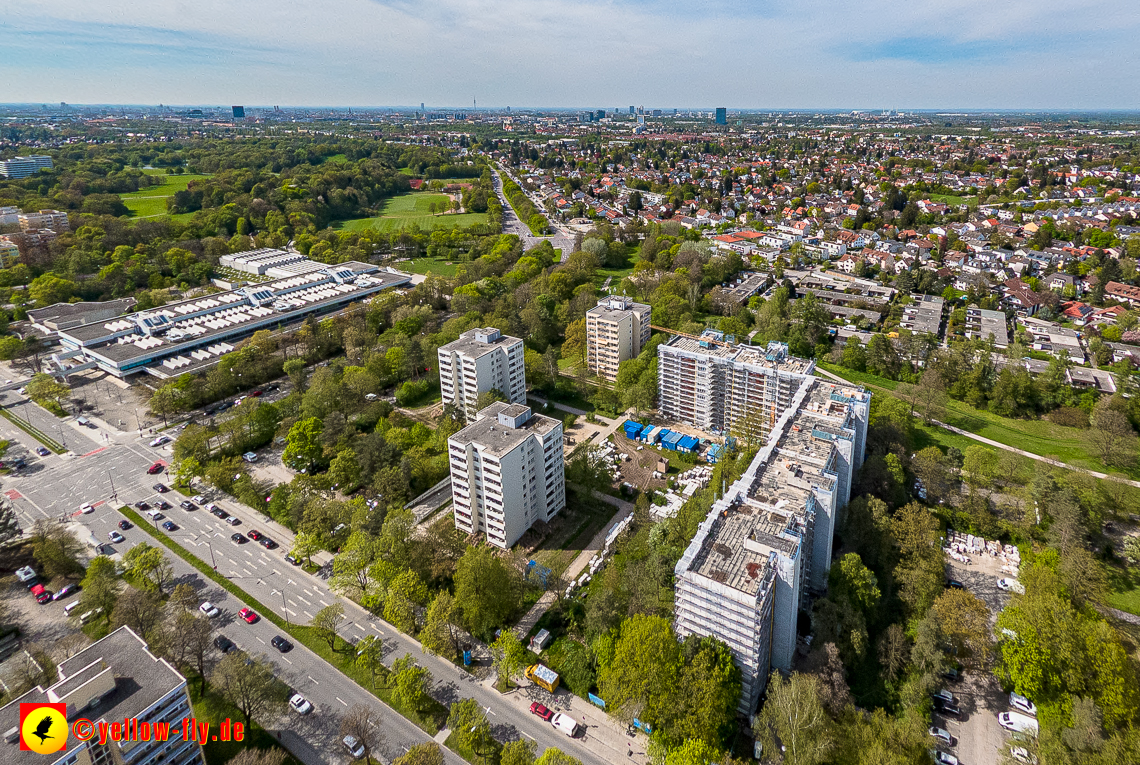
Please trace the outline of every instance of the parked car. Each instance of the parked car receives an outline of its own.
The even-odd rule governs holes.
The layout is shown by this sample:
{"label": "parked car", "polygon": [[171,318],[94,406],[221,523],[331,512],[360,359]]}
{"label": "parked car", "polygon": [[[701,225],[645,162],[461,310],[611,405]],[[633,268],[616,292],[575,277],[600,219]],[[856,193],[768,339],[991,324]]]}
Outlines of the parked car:
{"label": "parked car", "polygon": [[57,591],[54,595],[52,600],[60,600],[80,590],[80,586],[77,584],[66,584]]}
{"label": "parked car", "polygon": [[30,592],[39,604],[43,605],[52,601],[52,592],[47,590],[42,584],[37,583],[30,588]]}
{"label": "parked car", "polygon": [[248,537],[253,540],[257,541],[261,540],[263,536],[259,530],[252,529],[247,532]]}
{"label": "parked car", "polygon": [[205,497],[201,495],[196,495],[192,497],[191,501],[198,505],[204,505],[207,501]]}
{"label": "parked car", "polygon": [[966,586],[961,582],[952,578],[947,581],[947,587],[953,589],[965,590]]}
{"label": "parked car", "polygon": [[364,757],[366,751],[363,745],[354,737],[350,735],[345,735],[342,740],[343,745],[354,759],[359,759]]}
{"label": "parked car", "polygon": [[261,618],[251,609],[247,607],[244,607],[239,610],[239,616],[249,624],[254,624]]}
{"label": "parked car", "polygon": [[950,733],[944,729],[936,726],[931,726],[928,731],[929,735],[936,739],[945,746],[949,747],[953,745],[953,739]]}
{"label": "parked car", "polygon": [[121,543],[125,541],[125,537],[117,531],[112,531],[107,535],[112,543]]}
{"label": "parked car", "polygon": [[254,390],[248,394],[250,398],[251,397],[259,397],[264,394],[262,390]]}
{"label": "parked car", "polygon": [[246,537],[240,533],[235,533],[230,536],[231,540],[237,544],[243,544],[248,541]]}
{"label": "parked car", "polygon": [[145,512],[145,515],[153,521],[157,521],[162,520],[165,518],[164,514],[154,508]]}
{"label": "parked car", "polygon": [[130,521],[124,520],[119,520],[118,525],[119,529],[123,530],[127,530],[133,527],[133,525]]}
{"label": "parked car", "polygon": [[940,702],[950,704],[954,704],[954,696],[948,689],[939,689],[932,694],[932,697],[936,705]]}
{"label": "parked car", "polygon": [[292,565],[297,566],[301,565],[302,561],[297,557],[291,554],[287,554],[284,560]]}
{"label": "parked car", "polygon": [[578,723],[569,715],[562,713],[556,713],[550,721],[553,726],[568,736],[574,737],[578,730]]}
{"label": "parked car", "polygon": [[217,606],[208,601],[206,601],[199,605],[199,611],[210,618],[216,617],[221,613]]}
{"label": "parked car", "polygon": [[1035,717],[1037,712],[1037,706],[1026,697],[1011,691],[1009,698],[1009,704],[1015,710]]}
{"label": "parked car", "polygon": [[45,447],[41,446],[35,449],[35,451],[39,456],[46,457],[51,455],[51,451]]}
{"label": "parked car", "polygon": [[151,475],[162,473],[165,468],[163,464],[159,462],[155,462],[147,469],[147,473]]}
{"label": "parked car", "polygon": [[1024,594],[1025,590],[1023,585],[1018,580],[1010,578],[1001,578],[997,580],[997,587],[1005,591],[1010,591],[1019,594]]}
{"label": "parked car", "polygon": [[135,508],[141,511],[145,511],[150,509],[150,504],[144,501],[140,501],[135,503]]}
{"label": "parked car", "polygon": [[249,463],[253,463],[257,462],[258,458],[257,454],[253,452],[247,452],[242,455],[243,460]]}
{"label": "parked car", "polygon": [[530,706],[530,710],[531,712],[545,721],[549,722],[553,718],[554,713],[542,704],[534,701]]}
{"label": "parked car", "polygon": [[257,542],[267,550],[277,549],[278,545],[275,541],[267,537],[263,537]]}
{"label": "parked car", "polygon": [[153,490],[159,493],[165,493],[169,491],[168,487],[161,483],[157,483],[151,487]]}
{"label": "parked car", "polygon": [[163,510],[171,509],[172,505],[170,503],[162,499],[158,499],[153,502],[154,507]]}
{"label": "parked car", "polygon": [[162,524],[162,528],[169,532],[173,532],[179,530],[179,526],[172,521],[168,520]]}
{"label": "parked car", "polygon": [[225,511],[220,508],[216,507],[209,511],[218,518],[225,519],[229,514]]}
{"label": "parked car", "polygon": [[197,509],[197,507],[194,503],[189,500],[184,500],[178,504],[181,508],[187,511],[193,511]]}
{"label": "parked car", "polygon": [[223,520],[229,525],[234,526],[241,525],[242,521],[235,516],[230,515],[226,514]]}
{"label": "parked car", "polygon": [[223,635],[218,635],[214,640],[214,644],[223,654],[227,654],[237,649],[237,646],[230,640]]}
{"label": "parked car", "polygon": [[292,643],[282,636],[278,635],[271,640],[271,645],[282,653],[290,651],[293,647]]}
{"label": "parked car", "polygon": [[961,713],[961,707],[952,703],[940,702],[939,700],[935,700],[934,705],[935,710],[944,716],[959,717]]}
{"label": "parked car", "polygon": [[289,706],[295,711],[300,714],[307,714],[312,711],[314,705],[299,694],[294,694],[289,700]]}
{"label": "parked car", "polygon": [[1038,759],[1030,753],[1025,747],[1015,746],[1010,747],[1010,756],[1019,762],[1024,763],[1027,765],[1037,765]]}
{"label": "parked car", "polygon": [[930,753],[936,765],[959,765],[958,759],[953,755],[937,750],[931,750]]}
{"label": "parked car", "polygon": [[1017,712],[1004,712],[998,714],[998,720],[1000,725],[1008,730],[1036,737],[1039,731],[1039,725],[1037,720],[1027,715]]}

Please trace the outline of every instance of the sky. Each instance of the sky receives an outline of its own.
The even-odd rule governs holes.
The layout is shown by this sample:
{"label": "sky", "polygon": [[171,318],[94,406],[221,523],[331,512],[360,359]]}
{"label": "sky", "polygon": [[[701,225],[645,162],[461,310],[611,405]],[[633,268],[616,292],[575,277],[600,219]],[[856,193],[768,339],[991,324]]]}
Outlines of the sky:
{"label": "sky", "polygon": [[320,106],[378,106],[479,107],[651,108],[810,109],[1139,109],[1140,101],[1140,3],[1132,0],[95,0],[12,0],[0,17],[0,102]]}

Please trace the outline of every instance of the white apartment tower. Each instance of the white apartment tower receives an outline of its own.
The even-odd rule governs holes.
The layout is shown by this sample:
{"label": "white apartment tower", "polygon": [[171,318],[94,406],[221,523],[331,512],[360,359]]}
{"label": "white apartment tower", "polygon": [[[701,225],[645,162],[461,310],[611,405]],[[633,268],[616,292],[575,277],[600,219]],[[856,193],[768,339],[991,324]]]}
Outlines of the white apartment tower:
{"label": "white apartment tower", "polygon": [[565,506],[563,432],[560,420],[533,414],[529,406],[496,402],[477,413],[475,421],[448,439],[454,515],[457,529],[468,534],[484,532],[489,543],[507,550],[537,521],[548,521]]}
{"label": "white apartment tower", "polygon": [[738,711],[747,715],[754,711],[772,668],[791,672],[796,647],[798,618],[809,592],[822,593],[827,587],[837,510],[849,501],[853,475],[863,460],[870,394],[852,386],[842,386],[809,377],[800,384],[789,406],[776,423],[769,441],[758,453],[743,476],[716,502],[676,567],[675,628],[678,636],[713,636],[725,642],[744,677]]}
{"label": "white apartment tower", "polygon": [[659,407],[663,417],[683,422],[711,433],[744,432],[763,441],[790,403],[795,393],[815,369],[815,361],[789,355],[787,344],[772,342],[766,348],[725,342],[721,332],[707,329],[700,337],[678,336],[658,347],[658,365]]}
{"label": "white apartment tower", "polygon": [[619,365],[623,361],[637,357],[650,338],[650,327],[651,309],[649,305],[637,303],[623,296],[613,296],[600,299],[597,305],[586,312],[587,354],[587,364],[590,371],[599,376],[612,381],[616,380]]}
{"label": "white apartment tower", "polygon": [[478,395],[494,389],[499,390],[510,403],[526,404],[526,389],[523,340],[503,335],[496,328],[481,328],[464,332],[458,340],[438,348],[438,360],[443,404],[454,404],[462,409],[469,423],[476,417]]}

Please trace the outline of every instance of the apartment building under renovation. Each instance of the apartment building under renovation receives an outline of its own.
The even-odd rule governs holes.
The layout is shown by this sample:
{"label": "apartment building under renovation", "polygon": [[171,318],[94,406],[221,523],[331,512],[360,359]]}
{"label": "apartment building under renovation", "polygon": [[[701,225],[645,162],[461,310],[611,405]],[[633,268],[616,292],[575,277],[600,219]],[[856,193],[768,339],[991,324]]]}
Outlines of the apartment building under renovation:
{"label": "apartment building under renovation", "polygon": [[789,355],[787,344],[772,342],[766,348],[726,341],[722,333],[707,329],[700,337],[679,335],[658,347],[658,379],[660,410],[664,418],[680,421],[714,434],[731,432],[762,443],[805,380],[814,373],[815,361]]}
{"label": "apartment building under renovation", "polygon": [[676,567],[675,626],[678,636],[714,636],[727,644],[744,677],[738,711],[747,715],[754,711],[772,668],[791,671],[796,646],[798,616],[808,608],[807,595],[826,590],[831,560],[836,513],[849,500],[854,473],[863,462],[870,395],[859,388],[803,377],[787,408],[779,415],[767,444],[757,453],[748,469],[714,505]]}

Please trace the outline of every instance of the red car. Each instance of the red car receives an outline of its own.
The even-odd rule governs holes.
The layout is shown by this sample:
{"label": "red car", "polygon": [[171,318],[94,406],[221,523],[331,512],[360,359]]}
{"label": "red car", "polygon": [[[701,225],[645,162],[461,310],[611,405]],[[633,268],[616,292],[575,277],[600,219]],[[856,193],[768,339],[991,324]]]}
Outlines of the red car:
{"label": "red car", "polygon": [[262,390],[255,390],[248,394],[249,397],[259,397],[264,394]]}
{"label": "red car", "polygon": [[549,722],[553,718],[554,713],[546,707],[538,702],[533,702],[530,707],[531,712],[545,721]]}
{"label": "red car", "polygon": [[247,532],[247,536],[251,539],[255,541],[259,541],[263,536],[258,530],[254,529]]}
{"label": "red car", "polygon": [[239,610],[239,616],[244,619],[247,623],[252,624],[258,621],[260,617],[251,609],[246,607]]}
{"label": "red car", "polygon": [[147,473],[152,475],[160,473],[164,471],[164,466],[161,462],[156,462],[147,469]]}

